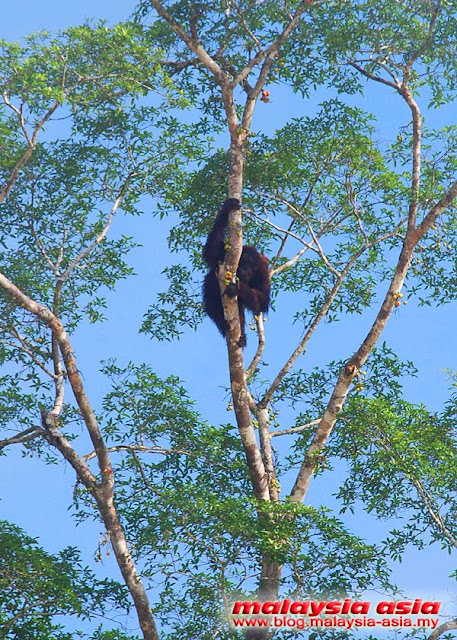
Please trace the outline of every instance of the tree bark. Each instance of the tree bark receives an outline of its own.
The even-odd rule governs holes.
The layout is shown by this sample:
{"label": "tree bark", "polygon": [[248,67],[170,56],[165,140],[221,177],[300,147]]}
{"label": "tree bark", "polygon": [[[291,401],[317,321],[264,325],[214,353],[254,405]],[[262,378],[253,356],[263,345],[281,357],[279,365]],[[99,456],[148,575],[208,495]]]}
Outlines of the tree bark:
{"label": "tree bark", "polygon": [[11,297],[14,302],[37,317],[49,327],[58,344],[65,364],[70,385],[93,444],[101,474],[101,484],[95,484],[95,478],[74,451],[66,439],[60,435],[51,414],[42,417],[47,439],[62,452],[72,465],[82,483],[92,491],[111,542],[122,575],[132,597],[142,631],[144,640],[160,640],[145,590],[130,553],[114,502],[114,479],[109,455],[95,415],[83,385],[82,379],[78,369],[72,347],[64,327],[58,318],[46,307],[36,302],[27,296],[0,272],[0,287]]}

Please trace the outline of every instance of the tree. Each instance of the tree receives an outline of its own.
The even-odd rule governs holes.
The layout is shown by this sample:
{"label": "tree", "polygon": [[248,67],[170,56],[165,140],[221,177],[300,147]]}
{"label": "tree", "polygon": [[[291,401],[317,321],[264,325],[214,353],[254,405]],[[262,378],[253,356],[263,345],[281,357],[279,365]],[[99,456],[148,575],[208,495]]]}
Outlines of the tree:
{"label": "tree", "polygon": [[[37,541],[28,537],[17,527],[0,521],[0,548],[2,569],[0,579],[1,590],[0,601],[1,638],[27,639],[32,637],[38,640],[52,638],[67,640],[75,636],[65,631],[63,625],[57,622],[58,617],[73,616],[83,620],[90,620],[113,615],[113,611],[128,609],[127,590],[111,580],[99,581],[88,567],[82,567],[78,550],[73,548],[67,548],[54,557],[48,554],[37,545]],[[104,634],[99,627],[91,637],[95,640],[108,640],[109,634]],[[132,637],[124,634],[116,636],[120,640],[127,640]],[[86,635],[77,635],[81,637],[90,637]]]}
{"label": "tree", "polygon": [[[29,39],[24,47],[3,42],[2,65],[2,135],[3,139],[2,182],[3,221],[8,235],[3,238],[2,272],[2,362],[16,363],[19,370],[2,378],[5,395],[5,420],[23,425],[19,435],[2,443],[27,442],[37,436],[55,448],[72,467],[78,479],[97,504],[124,579],[132,596],[145,638],[158,638],[148,599],[129,550],[113,499],[114,487],[111,462],[101,430],[84,385],[69,337],[85,314],[93,323],[103,317],[104,299],[96,295],[101,286],[113,288],[117,281],[132,272],[123,259],[133,245],[130,238],[105,239],[118,208],[134,215],[141,192],[153,189],[156,178],[161,184],[162,160],[172,152],[177,167],[181,158],[192,158],[191,135],[182,128],[173,135],[176,124],[170,116],[162,120],[160,103],[139,106],[136,99],[151,92],[149,83],[157,66],[157,55],[136,25],[120,25],[111,30],[104,26],[73,28],[55,39],[43,33]],[[98,476],[91,471],[59,427],[68,420],[84,423],[97,456]],[[167,78],[158,72],[153,84],[170,106],[184,107],[186,103],[173,89]],[[58,111],[65,124],[57,138],[39,142],[39,136]],[[76,406],[65,404],[66,381],[71,386]],[[153,126],[161,120],[167,132],[156,136]],[[152,130],[142,130],[149,121]],[[41,415],[41,425],[37,426],[37,415]]]}
{"label": "tree", "polygon": [[[107,530],[146,639],[159,637],[142,582],[125,540],[133,540],[144,578],[164,580],[154,613],[164,625],[160,637],[239,637],[219,616],[218,605],[229,615],[232,601],[253,594],[260,600],[275,600],[284,592],[299,597],[341,598],[374,586],[389,589],[388,558],[401,557],[408,545],[438,541],[449,549],[456,546],[454,494],[456,490],[455,396],[438,416],[402,397],[402,379],[415,373],[413,364],[401,362],[381,337],[394,310],[404,310],[405,296],[438,306],[455,298],[456,129],[451,125],[437,131],[425,126],[425,116],[455,98],[456,13],[453,3],[344,2],[236,3],[163,3],[151,0],[140,3],[134,24],[68,31],[63,40],[31,41],[26,49],[5,44],[3,80],[5,157],[2,162],[4,207],[12,237],[5,245],[0,285],[3,291],[3,359],[17,363],[17,370],[3,378],[5,423],[20,424],[20,433],[4,440],[3,446],[20,442],[41,452],[46,441],[68,461],[85,491],[77,493],[80,517],[91,515],[95,505]],[[123,258],[129,243],[108,241],[108,229],[118,208],[138,213],[140,192],[146,189],[182,216],[171,235],[171,248],[189,251],[192,266],[201,268],[201,259],[190,239],[204,236],[227,185],[229,197],[243,197],[244,212],[231,212],[226,256],[219,270],[221,292],[236,271],[244,236],[269,255],[278,313],[282,310],[280,291],[306,294],[298,299],[294,318],[304,323],[304,334],[271,377],[263,361],[266,338],[262,318],[255,319],[259,345],[251,364],[244,365],[236,298],[222,297],[226,319],[231,393],[238,435],[227,425],[216,428],[204,422],[176,378],[161,380],[148,365],[106,363],[102,371],[112,385],[96,415],[77,367],[70,338],[84,314],[99,321],[104,302],[95,292],[129,274]],[[327,511],[304,504],[311,480],[342,459],[349,470],[338,491],[343,511],[360,503],[380,518],[409,508],[404,530],[393,529],[381,547],[364,540]],[[200,309],[190,271],[178,265],[166,269],[171,286],[148,311],[141,330],[160,338],[177,338],[182,324],[198,325]],[[369,331],[360,337],[354,351],[316,369],[300,368],[298,360],[324,321],[364,312],[371,318]],[[273,135],[252,132],[253,114],[261,95],[266,107],[276,86],[288,86],[306,97],[314,86],[326,94],[317,114],[293,120]],[[379,84],[405,113],[399,132],[376,122],[353,101]],[[70,116],[76,141],[37,143],[39,133],[61,105]],[[230,150],[216,150],[203,162],[204,134],[210,122],[215,132],[228,132]],[[78,456],[69,430],[73,421],[83,421],[95,452]],[[191,103],[202,118],[186,127],[173,110]],[[294,410],[293,427],[276,431],[277,412]],[[269,630],[248,629],[247,640],[268,638]],[[148,94],[152,85],[165,97],[158,107]],[[63,403],[65,383],[70,386],[77,404]],[[288,437],[288,452],[272,447],[279,437]],[[112,207],[102,223],[98,207],[108,200]],[[41,70],[43,45],[50,63]],[[196,213],[210,213],[201,225]],[[94,297],[86,303],[88,282]],[[97,458],[97,474],[88,464]],[[199,159],[185,169],[181,162]]]}

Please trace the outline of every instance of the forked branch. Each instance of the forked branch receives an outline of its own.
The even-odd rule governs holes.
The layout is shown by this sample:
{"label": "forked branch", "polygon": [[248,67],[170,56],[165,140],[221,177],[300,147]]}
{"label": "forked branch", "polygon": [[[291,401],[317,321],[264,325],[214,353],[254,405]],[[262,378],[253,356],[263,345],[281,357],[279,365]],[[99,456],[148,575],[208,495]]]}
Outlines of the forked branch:
{"label": "forked branch", "polygon": [[376,318],[364,341],[341,372],[326,409],[314,436],[301,467],[290,496],[293,501],[301,502],[306,495],[315,467],[316,456],[319,455],[326,443],[346,399],[351,383],[375,346],[385,328],[394,306],[395,296],[402,288],[415,248],[436,219],[457,198],[457,180],[441,200],[433,207],[417,228],[410,228],[406,234],[394,274]]}

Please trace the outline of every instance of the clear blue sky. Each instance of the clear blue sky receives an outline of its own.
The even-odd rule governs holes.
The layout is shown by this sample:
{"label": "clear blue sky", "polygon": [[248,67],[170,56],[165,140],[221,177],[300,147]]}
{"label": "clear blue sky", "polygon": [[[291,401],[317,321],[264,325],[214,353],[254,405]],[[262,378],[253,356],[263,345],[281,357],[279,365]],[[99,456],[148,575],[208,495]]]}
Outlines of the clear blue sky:
{"label": "clear blue sky", "polygon": [[[180,342],[159,344],[137,335],[141,317],[160,285],[156,276],[166,264],[166,228],[146,214],[145,218],[116,220],[114,234],[126,233],[142,238],[143,247],[135,251],[133,257],[138,277],[119,284],[115,294],[109,296],[109,322],[99,325],[82,327],[76,339],[79,364],[92,395],[102,394],[97,373],[99,360],[116,353],[121,360],[146,361],[161,375],[176,373],[181,377],[205,418],[217,422],[227,421],[224,401],[228,377],[225,345],[207,320],[197,332],[189,331]],[[102,528],[92,524],[80,525],[77,530],[67,510],[74,485],[73,471],[62,467],[46,467],[38,461],[16,464],[19,455],[14,453],[11,459],[2,458],[0,464],[0,516],[19,524],[31,535],[39,536],[46,550],[55,551],[69,544],[80,546],[89,562]],[[385,337],[401,359],[412,359],[420,370],[420,377],[407,385],[407,399],[416,402],[426,402],[431,410],[439,409],[447,395],[444,368],[457,369],[456,304],[441,309],[419,308],[412,302],[389,322]],[[25,0],[17,4],[12,3],[2,17],[0,36],[8,40],[20,39],[30,32],[42,29],[52,31],[83,22],[86,18],[104,19],[113,22],[127,17],[135,3],[116,0],[81,0],[77,3],[64,3],[53,0],[35,2]],[[396,571],[397,583],[410,591],[410,596],[449,600],[455,584],[446,578],[452,569],[448,557],[437,546],[422,552],[410,552]],[[311,365],[352,354],[373,318],[372,311],[361,317],[352,317],[334,325],[324,325],[306,353]],[[281,313],[271,313],[266,329],[273,338],[268,345],[267,360],[276,368],[296,344],[302,328],[291,324],[286,308],[281,307]],[[281,126],[288,117],[311,114],[316,100],[302,101],[297,96],[289,96],[275,112],[259,102],[255,127],[269,130]],[[403,124],[408,122],[407,113],[393,112],[394,104],[388,90],[376,87],[368,102],[358,101],[361,107],[374,109],[379,117]],[[367,516],[358,517],[356,530],[370,538],[374,529],[382,532],[382,526]],[[336,478],[329,478],[311,490],[310,499],[318,503],[323,492],[336,489]],[[282,120],[271,119],[279,113]],[[433,117],[439,123],[440,113]],[[127,306],[125,300],[135,301]]]}

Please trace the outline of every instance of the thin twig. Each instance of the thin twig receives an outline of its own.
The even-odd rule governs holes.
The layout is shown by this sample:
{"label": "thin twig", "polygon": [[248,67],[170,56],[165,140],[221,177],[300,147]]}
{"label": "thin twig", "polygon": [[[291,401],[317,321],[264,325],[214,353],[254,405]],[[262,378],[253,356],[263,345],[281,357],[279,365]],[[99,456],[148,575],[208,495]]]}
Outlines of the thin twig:
{"label": "thin twig", "polygon": [[58,275],[58,271],[55,264],[53,263],[43,245],[36,232],[33,222],[33,217],[29,221],[29,225],[31,233],[40,252],[48,264],[55,275]]}
{"label": "thin twig", "polygon": [[38,120],[31,138],[27,134],[26,136],[28,147],[23,155],[16,164],[4,188],[0,193],[0,204],[5,200],[12,188],[20,172],[30,158],[36,146],[39,131],[49,119],[60,105],[60,102],[55,102],[53,106],[48,110],[41,120]]}
{"label": "thin twig", "polygon": [[272,277],[288,269],[296,263],[297,263],[303,254],[307,251],[308,247],[304,247],[292,258],[288,260],[284,263],[272,270],[270,275]]}

